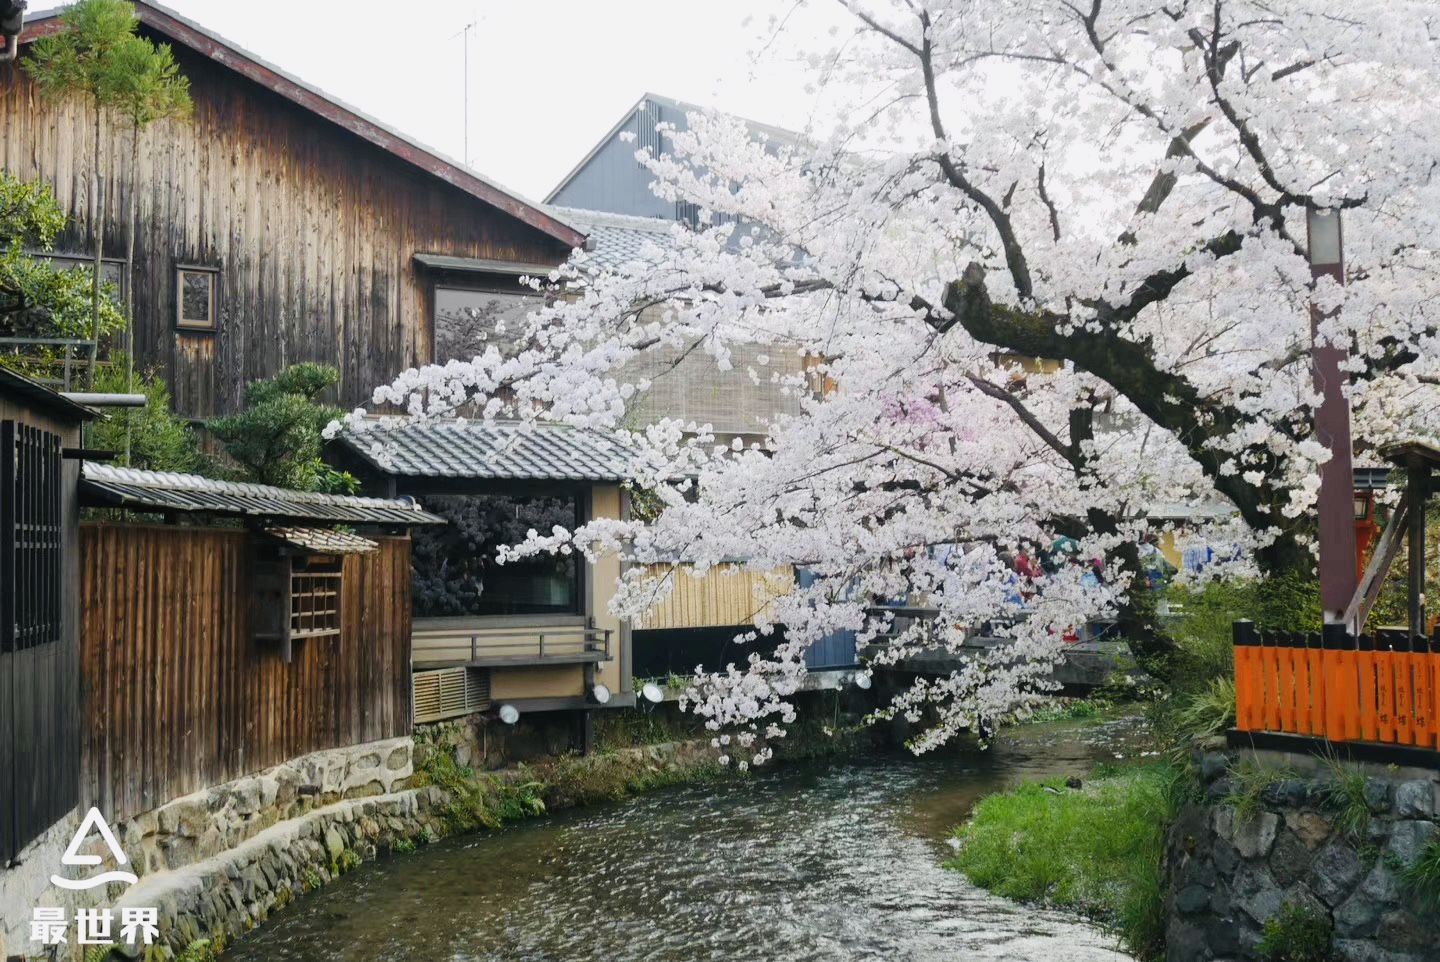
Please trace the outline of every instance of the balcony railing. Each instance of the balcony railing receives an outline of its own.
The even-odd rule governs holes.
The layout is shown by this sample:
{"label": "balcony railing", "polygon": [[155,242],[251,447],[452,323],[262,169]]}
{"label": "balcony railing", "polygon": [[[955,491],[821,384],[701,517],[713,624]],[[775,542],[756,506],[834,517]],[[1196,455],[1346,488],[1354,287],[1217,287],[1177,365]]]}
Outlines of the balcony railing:
{"label": "balcony railing", "polygon": [[508,625],[500,627],[464,628],[417,628],[412,633],[412,665],[418,670],[451,666],[492,667],[604,662],[611,659],[611,629],[600,629],[584,625]]}
{"label": "balcony railing", "polygon": [[1432,640],[1397,629],[1353,636],[1334,625],[1324,633],[1258,631],[1251,622],[1236,622],[1233,631],[1236,677],[1236,731],[1301,736],[1326,742],[1410,747],[1435,751],[1440,748],[1440,635]]}

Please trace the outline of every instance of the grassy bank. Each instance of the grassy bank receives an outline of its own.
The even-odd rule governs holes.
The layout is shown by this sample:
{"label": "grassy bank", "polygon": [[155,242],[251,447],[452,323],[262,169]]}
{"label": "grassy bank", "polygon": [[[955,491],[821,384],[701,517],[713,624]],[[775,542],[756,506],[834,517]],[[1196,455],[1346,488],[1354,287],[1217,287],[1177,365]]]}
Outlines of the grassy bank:
{"label": "grassy bank", "polygon": [[1067,789],[1063,779],[1026,783],[1010,791],[986,797],[976,807],[970,821],[956,831],[958,850],[948,867],[964,872],[975,884],[1009,899],[1073,910],[1115,932],[1128,951],[1144,961],[1162,955],[1165,919],[1163,873],[1164,833],[1178,806],[1180,770],[1166,761],[1119,770],[1103,771],[1078,790]]}

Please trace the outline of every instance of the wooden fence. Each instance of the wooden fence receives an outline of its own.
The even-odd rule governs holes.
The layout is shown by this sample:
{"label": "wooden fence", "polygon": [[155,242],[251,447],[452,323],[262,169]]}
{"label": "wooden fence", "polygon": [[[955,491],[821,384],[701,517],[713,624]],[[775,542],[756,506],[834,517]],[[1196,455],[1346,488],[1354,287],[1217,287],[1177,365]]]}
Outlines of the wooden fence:
{"label": "wooden fence", "polygon": [[685,568],[662,564],[648,567],[647,575],[659,579],[673,579],[673,586],[668,594],[656,603],[633,627],[640,630],[682,629],[740,626],[752,624],[759,613],[769,617],[773,599],[788,593],[795,580],[794,570],[786,566],[766,572],[752,571],[737,565],[720,565],[698,578]]}
{"label": "wooden fence", "polygon": [[379,552],[345,557],[342,626],[339,637],[298,642],[292,663],[284,663],[275,647],[252,640],[249,621],[251,535],[241,530],[88,523],[81,528],[82,589],[83,804],[97,804],[109,818],[125,818],[154,808],[176,797],[259,770],[309,752],[408,734],[411,726],[409,538],[382,538]]}
{"label": "wooden fence", "polygon": [[1234,624],[1237,729],[1246,732],[1270,732],[1307,736],[1332,742],[1358,742],[1440,749],[1440,637],[1433,641],[1401,631],[1382,631],[1356,638],[1345,633],[1260,632],[1248,621]]}

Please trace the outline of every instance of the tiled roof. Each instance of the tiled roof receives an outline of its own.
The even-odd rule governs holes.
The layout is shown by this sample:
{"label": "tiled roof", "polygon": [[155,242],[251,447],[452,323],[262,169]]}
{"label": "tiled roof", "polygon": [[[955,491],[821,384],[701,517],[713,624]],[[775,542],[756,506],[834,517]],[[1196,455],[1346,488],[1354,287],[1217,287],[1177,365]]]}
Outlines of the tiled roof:
{"label": "tiled roof", "polygon": [[376,552],[380,546],[377,542],[348,532],[306,527],[291,526],[287,527],[267,527],[264,532],[271,537],[311,552],[323,554],[359,554]]}
{"label": "tiled roof", "polygon": [[674,221],[550,205],[547,209],[587,233],[589,245],[583,259],[584,268],[596,270],[618,270],[630,264],[648,265],[655,263],[674,245],[673,230],[683,229]]}
{"label": "tiled roof", "polygon": [[331,523],[401,525],[409,526],[444,523],[444,519],[424,511],[411,501],[297,491],[268,485],[221,481],[188,474],[151,471],[85,462],[79,491],[83,505],[94,507],[115,507],[147,512],[198,513],[273,520]]}
{"label": "tiled roof", "polygon": [[615,437],[600,432],[554,424],[522,424],[515,422],[384,418],[360,434],[345,434],[343,442],[376,468],[388,474],[406,477],[499,480],[548,480],[618,482],[626,479],[632,451]]}

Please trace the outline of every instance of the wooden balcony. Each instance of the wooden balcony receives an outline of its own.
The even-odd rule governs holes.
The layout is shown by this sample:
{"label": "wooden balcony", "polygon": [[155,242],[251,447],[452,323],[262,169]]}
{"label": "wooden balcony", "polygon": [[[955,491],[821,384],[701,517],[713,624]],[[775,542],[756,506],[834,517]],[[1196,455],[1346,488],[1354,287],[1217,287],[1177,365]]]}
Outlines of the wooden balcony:
{"label": "wooden balcony", "polygon": [[507,618],[493,625],[433,626],[420,624],[412,631],[412,664],[415,671],[458,666],[481,668],[600,663],[612,659],[612,630],[595,628],[585,624],[539,623]]}

